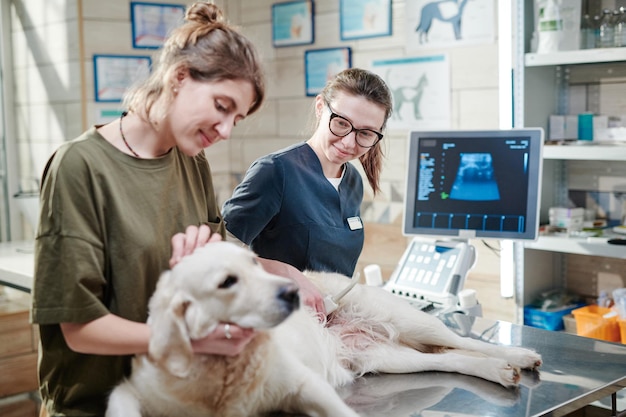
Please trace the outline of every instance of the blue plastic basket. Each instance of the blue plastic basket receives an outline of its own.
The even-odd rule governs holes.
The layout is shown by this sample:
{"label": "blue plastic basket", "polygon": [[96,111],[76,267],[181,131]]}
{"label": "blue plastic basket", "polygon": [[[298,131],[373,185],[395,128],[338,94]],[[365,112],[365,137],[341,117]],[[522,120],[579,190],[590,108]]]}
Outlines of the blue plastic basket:
{"label": "blue plastic basket", "polygon": [[563,317],[570,313],[574,310],[585,305],[584,303],[579,303],[581,304],[571,305],[555,309],[545,310],[546,311],[528,305],[524,307],[524,324],[529,326],[556,331],[564,329]]}

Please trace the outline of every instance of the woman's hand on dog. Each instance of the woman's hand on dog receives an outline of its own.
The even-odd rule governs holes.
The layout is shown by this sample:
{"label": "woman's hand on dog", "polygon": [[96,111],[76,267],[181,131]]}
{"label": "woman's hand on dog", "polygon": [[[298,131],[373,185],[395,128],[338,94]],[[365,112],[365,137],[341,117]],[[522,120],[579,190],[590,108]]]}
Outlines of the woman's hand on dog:
{"label": "woman's hand on dog", "polygon": [[252,329],[239,327],[233,324],[220,324],[216,329],[204,338],[191,341],[193,352],[201,354],[209,354],[230,356],[234,356],[240,354],[246,346],[254,337],[257,333]]}
{"label": "woman's hand on dog", "polygon": [[201,247],[211,242],[221,241],[223,237],[218,233],[213,233],[208,225],[203,224],[199,226],[188,226],[185,233],[178,233],[173,236],[171,240],[172,248],[172,255],[169,262],[170,268],[177,264],[183,257],[192,253],[197,247]]}

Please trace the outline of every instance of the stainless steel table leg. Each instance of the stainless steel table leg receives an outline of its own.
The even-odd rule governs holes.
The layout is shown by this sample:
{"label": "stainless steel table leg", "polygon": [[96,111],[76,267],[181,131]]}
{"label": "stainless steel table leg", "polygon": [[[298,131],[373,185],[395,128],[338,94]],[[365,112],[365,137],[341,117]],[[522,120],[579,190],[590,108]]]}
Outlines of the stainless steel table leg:
{"label": "stainless steel table leg", "polygon": [[626,410],[624,410],[620,412],[617,411],[617,392],[611,394],[612,412],[611,416],[616,417],[625,417],[626,415]]}

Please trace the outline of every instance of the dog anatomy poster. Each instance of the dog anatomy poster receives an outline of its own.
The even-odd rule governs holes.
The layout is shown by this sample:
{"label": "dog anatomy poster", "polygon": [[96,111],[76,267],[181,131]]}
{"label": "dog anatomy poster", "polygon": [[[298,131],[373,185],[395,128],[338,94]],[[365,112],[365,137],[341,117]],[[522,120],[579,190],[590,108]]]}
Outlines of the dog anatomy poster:
{"label": "dog anatomy poster", "polygon": [[388,85],[393,95],[393,113],[388,122],[388,128],[392,130],[444,129],[450,128],[450,74],[449,61],[447,55],[412,57],[375,61],[372,65],[372,70],[382,77]]}
{"label": "dog anatomy poster", "polygon": [[427,47],[442,47],[457,46],[465,44],[490,43],[495,40],[494,31],[495,22],[494,11],[494,0],[406,0],[406,16],[407,22],[406,27],[407,51],[416,50]]}

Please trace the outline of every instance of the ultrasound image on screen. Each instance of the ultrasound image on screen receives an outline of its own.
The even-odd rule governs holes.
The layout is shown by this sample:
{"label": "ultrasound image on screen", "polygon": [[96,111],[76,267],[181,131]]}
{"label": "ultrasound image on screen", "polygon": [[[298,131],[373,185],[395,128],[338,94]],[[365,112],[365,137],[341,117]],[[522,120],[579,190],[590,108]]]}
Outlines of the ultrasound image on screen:
{"label": "ultrasound image on screen", "polygon": [[471,200],[488,201],[499,200],[500,195],[495,177],[491,153],[463,153],[461,157],[458,170],[450,194],[450,198],[457,200]]}

